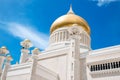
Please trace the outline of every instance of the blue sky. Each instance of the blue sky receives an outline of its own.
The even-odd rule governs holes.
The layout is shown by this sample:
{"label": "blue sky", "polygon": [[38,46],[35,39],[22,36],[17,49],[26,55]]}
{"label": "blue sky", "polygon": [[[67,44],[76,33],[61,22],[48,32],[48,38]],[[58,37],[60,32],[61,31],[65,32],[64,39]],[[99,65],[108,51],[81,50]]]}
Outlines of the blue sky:
{"label": "blue sky", "polygon": [[12,63],[14,63],[19,60],[20,54],[20,48],[21,50],[20,42],[26,38],[31,40],[32,41],[34,46],[40,48],[42,51],[48,45],[49,33],[50,27],[54,20],[60,16],[66,14],[69,9],[70,4],[72,4],[73,9],[76,14],[84,18],[88,23],[91,29],[91,45],[92,49],[97,49],[111,46],[118,45],[120,44],[120,2],[117,0],[51,0],[53,1],[49,0],[0,0],[0,47],[5,45],[9,50],[14,60]]}

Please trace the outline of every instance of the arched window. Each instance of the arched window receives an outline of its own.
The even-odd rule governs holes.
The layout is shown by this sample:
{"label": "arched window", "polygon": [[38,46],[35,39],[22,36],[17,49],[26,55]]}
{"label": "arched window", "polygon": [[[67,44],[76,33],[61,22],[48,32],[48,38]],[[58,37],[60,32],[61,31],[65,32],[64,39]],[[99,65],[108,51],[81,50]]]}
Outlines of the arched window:
{"label": "arched window", "polygon": [[93,71],[93,66],[91,66],[90,70]]}
{"label": "arched window", "polygon": [[100,70],[100,65],[98,65],[98,70]]}
{"label": "arched window", "polygon": [[108,66],[106,62],[105,65],[105,69],[108,69]]}
{"label": "arched window", "polygon": [[98,70],[98,66],[96,64],[95,69],[96,67],[96,72]]}
{"label": "arched window", "polygon": [[116,68],[116,65],[114,61],[113,64],[113,68]]}
{"label": "arched window", "polygon": [[119,68],[120,66],[120,60],[119,62]]}
{"label": "arched window", "polygon": [[108,69],[110,69],[110,63],[108,63]]}
{"label": "arched window", "polygon": [[111,69],[113,69],[113,66],[114,68],[112,61],[111,63]]}
{"label": "arched window", "polygon": [[120,67],[119,66],[117,61],[116,64],[116,68]]}
{"label": "arched window", "polygon": [[93,65],[93,71],[97,70],[95,69],[95,65]]}
{"label": "arched window", "polygon": [[105,70],[105,64],[103,64],[103,70]]}
{"label": "arched window", "polygon": [[102,64],[100,64],[101,70],[103,70],[103,68]]}

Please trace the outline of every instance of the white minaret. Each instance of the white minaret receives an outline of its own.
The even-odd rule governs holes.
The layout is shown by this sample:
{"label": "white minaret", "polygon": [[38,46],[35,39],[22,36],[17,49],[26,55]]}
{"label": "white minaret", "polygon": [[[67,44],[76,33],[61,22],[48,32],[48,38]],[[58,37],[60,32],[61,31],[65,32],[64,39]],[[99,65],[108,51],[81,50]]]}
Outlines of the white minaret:
{"label": "white minaret", "polygon": [[[81,47],[81,39],[82,39],[84,38],[80,35],[86,33],[84,29],[77,24],[73,24],[68,30],[69,34],[70,34],[69,39],[71,43],[70,48],[71,46],[71,50],[69,54],[68,63],[69,67],[68,65],[68,77],[67,75],[68,79],[69,80],[87,80],[86,67],[86,63],[85,65],[86,61],[86,55],[88,54],[84,53],[83,54],[83,49]],[[73,11],[71,6],[70,9],[68,13],[69,14],[73,14]]]}
{"label": "white minaret", "polygon": [[70,47],[71,49],[69,55],[69,59],[68,57],[69,61],[68,59],[68,66],[69,64],[68,69],[68,77],[67,75],[68,79],[69,80],[81,80],[80,77],[81,77],[80,72],[80,43],[79,45],[81,37],[80,36],[81,31],[82,32],[79,27],[75,26],[72,27],[68,30],[70,34],[70,40],[71,44]]}
{"label": "white minaret", "polygon": [[6,58],[6,62],[4,66],[3,72],[1,78],[1,80],[6,80],[7,74],[8,71],[10,67],[10,63],[12,59],[12,57],[11,56],[7,56]]}
{"label": "white minaret", "polygon": [[68,66],[69,64],[68,69],[68,80],[87,80],[86,67],[86,55],[88,54],[84,53],[81,53],[80,42],[80,41],[82,37],[81,38],[80,34],[83,33],[83,29],[77,26],[78,25],[74,25],[68,30],[70,34],[70,41],[71,43],[70,47],[71,49],[69,55]]}
{"label": "white minaret", "polygon": [[22,47],[21,52],[21,54],[20,63],[24,63],[28,61],[27,60],[29,59],[29,51],[30,53],[29,48],[32,47],[31,41],[27,39],[26,39],[20,43]]}
{"label": "white minaret", "polygon": [[4,62],[6,54],[9,53],[9,52],[6,47],[4,47],[4,46],[0,48],[0,78],[2,74],[2,69]]}

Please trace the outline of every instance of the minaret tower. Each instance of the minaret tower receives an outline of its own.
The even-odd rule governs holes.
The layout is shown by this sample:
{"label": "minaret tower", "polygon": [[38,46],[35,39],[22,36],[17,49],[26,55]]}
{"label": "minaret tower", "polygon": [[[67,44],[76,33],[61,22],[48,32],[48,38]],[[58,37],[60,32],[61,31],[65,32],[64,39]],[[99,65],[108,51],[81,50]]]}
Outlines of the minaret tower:
{"label": "minaret tower", "polygon": [[[68,30],[69,35],[70,33],[69,38],[71,44],[70,47],[71,48],[70,51],[68,61],[68,66],[69,64],[68,69],[68,77],[67,75],[68,79],[69,80],[87,80],[86,64],[86,56],[87,54],[83,52],[88,52],[86,51],[90,49],[88,49],[85,51],[82,50],[85,48],[81,48],[80,44],[78,43],[81,43],[81,39],[84,38],[80,35],[82,34],[86,35],[86,34],[85,30],[81,27],[79,27],[81,26],[77,24],[73,24],[72,27],[71,26]],[[72,6],[71,6],[69,11],[68,14],[71,15],[69,14],[73,15],[74,13],[72,9]]]}

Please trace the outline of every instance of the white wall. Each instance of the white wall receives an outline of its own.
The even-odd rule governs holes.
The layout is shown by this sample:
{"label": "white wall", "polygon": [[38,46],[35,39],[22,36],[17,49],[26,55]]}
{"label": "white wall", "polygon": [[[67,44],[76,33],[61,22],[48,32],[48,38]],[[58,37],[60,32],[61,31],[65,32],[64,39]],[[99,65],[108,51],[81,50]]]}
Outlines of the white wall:
{"label": "white wall", "polygon": [[7,79],[5,80],[30,80],[31,64],[29,63],[25,63],[27,64],[21,64],[13,66],[9,69],[7,76]]}
{"label": "white wall", "polygon": [[6,80],[30,80],[29,77],[30,79],[30,74],[22,74],[20,75],[8,76]]}
{"label": "white wall", "polygon": [[[39,61],[39,64],[57,73],[58,75],[59,73],[60,80],[66,80],[67,66],[67,55],[63,55],[61,56],[57,56],[55,57],[42,60]],[[57,53],[56,52],[56,54],[57,54]]]}

